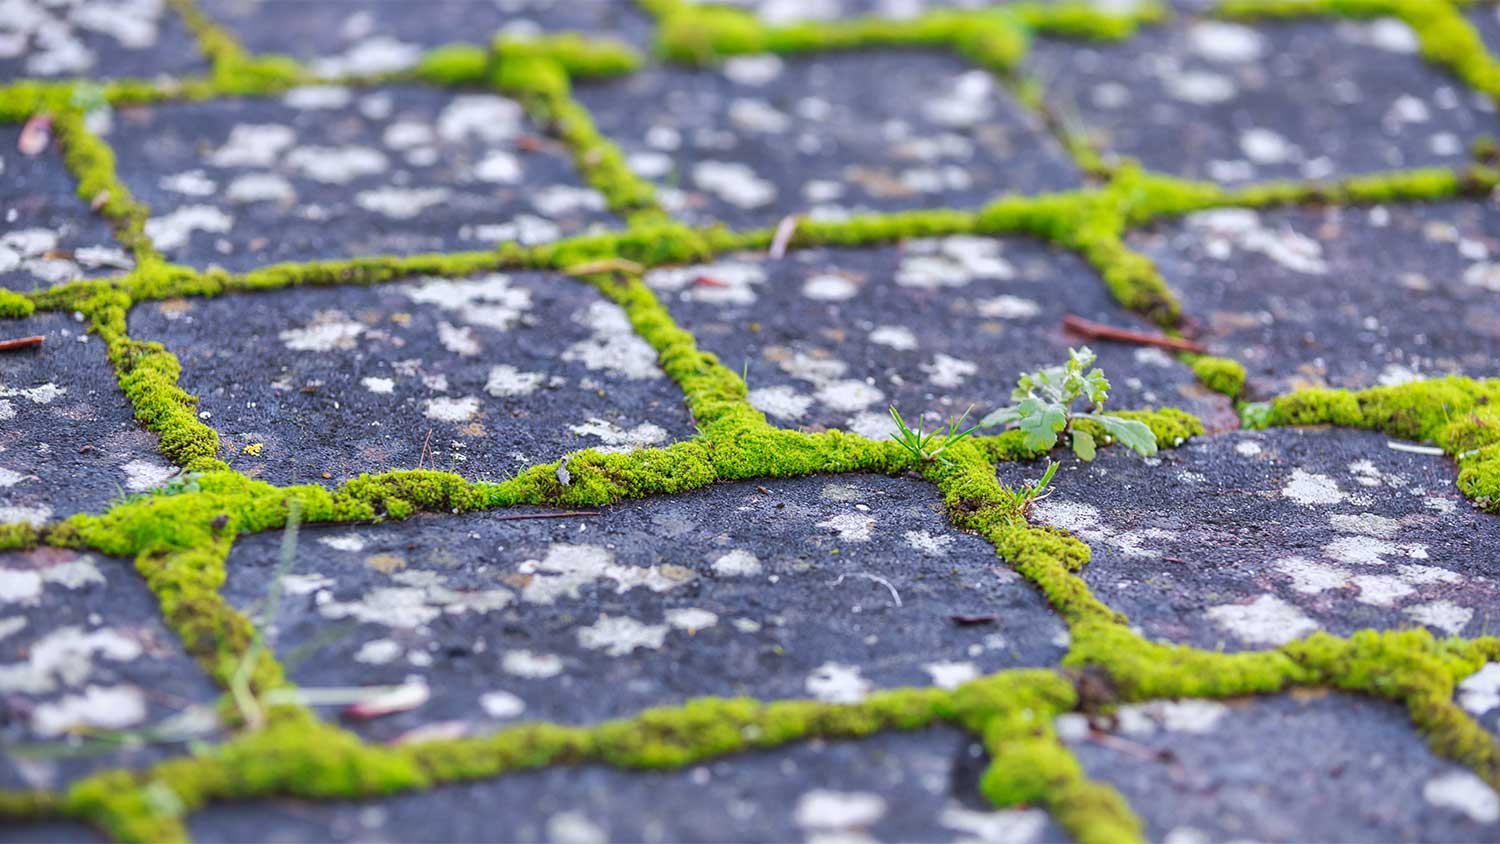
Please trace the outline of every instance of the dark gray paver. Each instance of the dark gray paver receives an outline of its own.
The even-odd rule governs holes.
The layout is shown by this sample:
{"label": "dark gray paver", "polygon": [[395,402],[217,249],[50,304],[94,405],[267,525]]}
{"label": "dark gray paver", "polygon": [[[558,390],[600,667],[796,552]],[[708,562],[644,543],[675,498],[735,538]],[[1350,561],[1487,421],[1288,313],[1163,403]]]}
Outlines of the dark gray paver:
{"label": "dark gray paver", "polygon": [[955,731],[934,729],[910,734],[881,734],[856,742],[808,742],[766,752],[730,757],[674,772],[628,772],[592,766],[520,774],[364,804],[254,803],[209,807],[188,820],[196,841],[282,841],[537,842],[560,844],[612,841],[666,842],[677,841],[771,842],[806,841],[994,841],[1012,844],[1066,840],[1039,809],[998,811],[984,804],[974,785],[985,761],[979,745]]}
{"label": "dark gray paver", "polygon": [[657,366],[655,351],[632,332],[624,312],[591,287],[563,275],[538,273],[492,274],[463,279],[423,279],[371,288],[321,288],[142,305],[133,310],[129,323],[133,336],[162,341],[183,362],[182,386],[199,397],[204,416],[224,437],[224,458],[251,476],[280,483],[345,479],[362,473],[423,466],[494,481],[579,448],[626,449],[690,437],[693,430],[680,391]]}
{"label": "dark gray paver", "polygon": [[1360,388],[1452,374],[1492,377],[1500,348],[1500,198],[1477,202],[1256,212],[1248,209],[1215,210],[1133,234],[1131,244],[1150,256],[1182,300],[1185,312],[1198,323],[1212,352],[1236,358],[1246,364],[1252,395],[1268,397],[1311,385]]}
{"label": "dark gray paver", "polygon": [[[960,236],[879,248],[797,251],[780,260],[757,254],[729,255],[710,265],[656,270],[645,275],[680,323],[729,368],[747,372],[751,401],[775,424],[791,427],[840,428],[882,440],[894,429],[887,408],[893,403],[909,421],[925,413],[932,422],[974,406],[974,419],[1008,402],[1019,373],[1067,361],[1069,347],[1086,343],[1062,331],[1063,317],[1068,313],[1119,326],[1149,331],[1149,325],[1115,305],[1099,277],[1076,256],[1029,239],[997,239]],[[1113,387],[1109,407],[1126,408],[1166,405],[1182,407],[1203,416],[1210,425],[1232,422],[1227,402],[1197,385],[1188,369],[1165,353],[1117,344],[1093,343]]]}
{"label": "dark gray paver", "polygon": [[420,2],[389,2],[385,0],[203,0],[202,7],[254,52],[287,54],[309,63],[315,71],[330,76],[387,73],[412,67],[426,50],[452,43],[488,43],[497,33],[519,38],[574,31],[594,39],[615,39],[643,49],[649,45],[653,31],[649,18],[632,2],[625,0],[424,0]]}
{"label": "dark gray paver", "polygon": [[86,825],[72,822],[59,821],[55,822],[25,823],[10,823],[0,829],[0,841],[9,844],[73,844],[77,842],[101,842],[109,840]]}
{"label": "dark gray paver", "polygon": [[22,126],[0,126],[0,288],[26,292],[83,277],[114,275],[134,265],[127,254],[117,246],[108,223],[76,195],[77,181],[67,172],[55,142],[34,157],[22,154],[18,149]]}
{"label": "dark gray paver", "polygon": [[1136,38],[1119,45],[1087,45],[1039,39],[1030,60],[1030,68],[1044,83],[1049,105],[1115,154],[1137,158],[1150,169],[1231,184],[1282,178],[1320,178],[1391,169],[1466,163],[1470,141],[1494,126],[1494,104],[1442,70],[1422,62],[1413,31],[1398,20],[1246,24],[1186,19],[1175,25],[1143,29]]}
{"label": "dark gray paver", "polygon": [[[875,688],[955,683],[1006,667],[1056,664],[1067,634],[1036,591],[1008,569],[985,541],[947,528],[938,493],[922,481],[875,476],[839,476],[720,485],[670,498],[618,504],[596,519],[498,521],[495,513],[418,519],[403,524],[305,529],[276,626],[276,648],[285,657],[307,643],[323,643],[288,668],[302,686],[413,685],[427,689],[430,699],[415,710],[358,724],[361,731],[384,739],[436,723],[477,732],[519,719],[590,722],[705,695],[856,701]],[[278,557],[279,535],[241,538],[229,557],[226,596],[247,611],[264,598]],[[995,616],[986,623],[959,623],[954,616]]]}
{"label": "dark gray paver", "polygon": [[695,222],[722,221],[733,227],[770,225],[791,212],[832,219],[861,211],[980,206],[1005,193],[1033,193],[1077,186],[1079,175],[1058,144],[987,74],[949,55],[900,51],[826,54],[815,57],[741,56],[712,71],[652,67],[622,79],[577,84],[575,94],[591,111],[600,130],[622,147],[636,172],[662,186],[661,199],[675,214]]}
{"label": "dark gray paver", "polygon": [[118,496],[153,488],[176,472],[155,450],[155,437],[137,428],[130,405],[119,391],[101,340],[86,333],[86,325],[62,314],[40,313],[26,319],[0,322],[4,337],[44,335],[43,347],[0,355],[0,524],[19,522],[38,523],[82,511],[99,512]]}
{"label": "dark gray paver", "polygon": [[206,71],[208,65],[181,19],[169,9],[166,0],[6,0],[0,19],[0,79],[43,78],[149,78],[165,75],[178,76]]}
{"label": "dark gray paver", "polygon": [[156,600],[136,574],[130,561],[55,549],[0,553],[0,740],[0,788],[57,788],[93,770],[143,766],[184,749],[185,745],[86,737],[88,731],[134,731],[176,720],[178,737],[206,737],[216,729],[210,705],[217,694],[211,684],[159,620]]}
{"label": "dark gray paver", "polygon": [[1500,830],[1500,797],[1471,771],[1433,755],[1398,704],[1343,694],[1317,693],[1234,701],[1170,701],[1124,707],[1108,733],[1091,735],[1082,715],[1063,715],[1058,725],[1090,777],[1117,787],[1145,822],[1148,840],[1188,844],[1213,841],[1320,842],[1406,841],[1457,842],[1493,841]]}
{"label": "dark gray paver", "polygon": [[455,93],[432,89],[396,87],[373,90],[326,86],[295,89],[279,99],[242,99],[139,107],[120,113],[114,135],[122,180],[153,210],[146,231],[166,257],[196,266],[219,265],[239,272],[271,263],[374,255],[488,249],[502,241],[540,242],[609,222],[603,197],[582,184],[568,152],[558,143],[543,139],[516,102],[489,93]]}
{"label": "dark gray paver", "polygon": [[[1034,520],[1069,529],[1091,545],[1094,556],[1082,574],[1096,594],[1151,638],[1227,650],[1275,646],[1321,629],[1343,636],[1365,628],[1386,629],[1425,626],[1438,635],[1480,635],[1500,618],[1500,564],[1491,550],[1500,539],[1500,519],[1471,510],[1454,485],[1456,474],[1450,458],[1392,450],[1383,435],[1353,431],[1285,429],[1202,437],[1151,462],[1114,448],[1086,468],[1071,460],[1057,475],[1051,495],[1033,507]],[[1002,466],[1002,478],[1016,483],[1033,470]]]}
{"label": "dark gray paver", "polygon": [[1479,33],[1489,52],[1493,55],[1500,55],[1500,5],[1493,4],[1479,5],[1468,11],[1465,16]]}

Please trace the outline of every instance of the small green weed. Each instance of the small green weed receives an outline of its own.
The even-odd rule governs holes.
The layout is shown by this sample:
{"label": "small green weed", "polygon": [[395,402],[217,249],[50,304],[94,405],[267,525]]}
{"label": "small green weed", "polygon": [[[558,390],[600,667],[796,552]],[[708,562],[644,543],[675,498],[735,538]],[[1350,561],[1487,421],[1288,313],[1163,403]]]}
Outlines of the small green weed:
{"label": "small green weed", "polygon": [[972,426],[966,430],[960,430],[973,407],[968,408],[956,421],[950,417],[946,429],[947,433],[940,435],[937,429],[929,433],[923,431],[921,419],[915,432],[907,425],[895,407],[891,405],[890,414],[898,430],[892,433],[892,438],[919,461],[924,463],[937,461],[946,464],[950,462],[943,455],[951,447],[971,435],[979,426]]}
{"label": "small green weed", "polygon": [[[1089,462],[1095,457],[1097,443],[1092,432],[1075,427],[1077,420],[1088,420],[1103,428],[1107,442],[1112,439],[1144,456],[1152,456],[1158,451],[1155,436],[1145,423],[1102,413],[1110,385],[1101,369],[1091,368],[1097,356],[1087,347],[1069,350],[1070,359],[1064,364],[1021,374],[1011,398],[1015,404],[995,410],[981,420],[978,427],[1017,426],[1025,435],[1024,445],[1036,451],[1051,450],[1065,435],[1075,455]],[[1077,400],[1085,396],[1094,406],[1094,412],[1074,413],[1071,408]]]}

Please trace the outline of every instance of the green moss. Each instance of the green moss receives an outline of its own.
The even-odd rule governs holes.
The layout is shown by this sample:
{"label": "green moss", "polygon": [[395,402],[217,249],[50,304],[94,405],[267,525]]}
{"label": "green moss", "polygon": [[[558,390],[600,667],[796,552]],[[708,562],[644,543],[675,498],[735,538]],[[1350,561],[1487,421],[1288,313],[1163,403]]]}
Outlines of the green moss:
{"label": "green moss", "polygon": [[9,319],[18,319],[30,316],[34,310],[34,304],[27,296],[7,290],[0,290],[0,318]]}
{"label": "green moss", "polygon": [[1360,391],[1333,389],[1308,389],[1280,397],[1270,404],[1268,422],[1273,425],[1332,424],[1347,427],[1378,430],[1397,438],[1435,442],[1459,462],[1458,488],[1478,507],[1488,512],[1500,512],[1500,448],[1500,419],[1495,409],[1500,398],[1500,379],[1478,380],[1454,376],[1391,387],[1378,387]]}
{"label": "green moss", "polygon": [[1195,376],[1199,382],[1209,389],[1227,396],[1232,399],[1238,397],[1242,391],[1247,377],[1246,371],[1242,364],[1232,359],[1201,355],[1196,355],[1189,358]]}

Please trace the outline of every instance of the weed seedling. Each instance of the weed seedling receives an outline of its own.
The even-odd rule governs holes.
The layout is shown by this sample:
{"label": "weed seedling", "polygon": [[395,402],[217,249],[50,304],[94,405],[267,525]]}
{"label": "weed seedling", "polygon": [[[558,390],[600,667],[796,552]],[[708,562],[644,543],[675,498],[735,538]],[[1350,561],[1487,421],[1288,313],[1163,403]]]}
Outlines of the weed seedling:
{"label": "weed seedling", "polygon": [[1029,512],[1030,508],[1034,502],[1040,500],[1050,494],[1048,490],[1051,482],[1057,471],[1060,464],[1049,460],[1049,465],[1041,478],[1036,481],[1030,481],[1017,493],[1020,510],[1023,515]]}
{"label": "weed seedling", "polygon": [[[1153,456],[1157,450],[1155,435],[1145,423],[1102,413],[1110,385],[1101,369],[1091,367],[1097,357],[1087,346],[1069,350],[1070,360],[1064,364],[1022,374],[1012,395],[1013,405],[995,410],[981,420],[978,427],[1017,426],[1025,435],[1025,446],[1035,451],[1048,451],[1066,437],[1075,455],[1088,462],[1094,458],[1097,444],[1093,434],[1074,425],[1079,420],[1088,420],[1103,428],[1107,442],[1112,439],[1144,456]],[[1092,412],[1074,413],[1071,408],[1078,399],[1085,397],[1095,406]]]}
{"label": "weed seedling", "polygon": [[947,433],[940,436],[937,430],[929,433],[924,432],[920,418],[918,428],[914,431],[907,425],[895,407],[891,405],[890,414],[898,430],[892,433],[892,438],[906,450],[918,461],[924,463],[936,462],[949,463],[944,454],[949,448],[971,435],[979,426],[972,426],[966,430],[960,430],[973,406],[968,409],[955,421],[950,416],[946,429]]}

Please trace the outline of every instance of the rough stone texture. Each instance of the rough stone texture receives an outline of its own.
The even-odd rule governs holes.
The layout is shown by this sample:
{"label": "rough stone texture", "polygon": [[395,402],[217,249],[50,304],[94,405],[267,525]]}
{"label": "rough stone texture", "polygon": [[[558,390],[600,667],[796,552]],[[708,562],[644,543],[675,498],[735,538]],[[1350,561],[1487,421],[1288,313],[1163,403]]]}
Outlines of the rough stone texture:
{"label": "rough stone texture", "polygon": [[650,43],[652,32],[649,18],[632,3],[619,0],[424,0],[420,2],[389,2],[385,0],[202,0],[201,5],[219,22],[229,28],[250,50],[286,54],[307,62],[318,72],[330,75],[385,73],[410,68],[425,50],[452,43],[486,43],[498,33],[514,37],[570,32],[623,41],[644,49]]}
{"label": "rough stone texture", "polygon": [[101,512],[116,498],[155,487],[176,473],[155,450],[155,438],[136,427],[130,406],[118,389],[101,341],[85,332],[85,326],[61,314],[38,314],[28,319],[0,322],[5,337],[40,335],[46,339],[40,348],[0,354],[0,523],[29,522],[38,524],[50,518],[61,518],[80,511]]}
{"label": "rough stone texture", "polygon": [[1033,193],[1077,186],[1079,176],[1057,142],[1040,130],[1037,119],[1022,109],[990,75],[943,53],[885,51],[825,54],[812,59],[750,56],[728,59],[721,69],[697,71],[653,66],[623,79],[578,84],[575,94],[592,111],[599,129],[623,148],[636,172],[662,186],[662,200],[676,215],[695,222],[721,221],[739,227],[772,225],[789,213],[834,219],[863,211],[947,207],[977,208],[1005,193]]}
{"label": "rough stone texture", "polygon": [[1486,5],[1471,9],[1465,16],[1477,30],[1489,51],[1493,55],[1500,55],[1500,5]]}
{"label": "rough stone texture", "polygon": [[[143,767],[183,749],[186,739],[210,737],[218,727],[210,705],[218,693],[160,621],[156,600],[135,573],[130,561],[51,548],[24,553],[0,552],[0,740],[0,789],[57,788],[94,770]],[[173,738],[172,742],[145,742],[139,731],[149,727]],[[110,739],[114,731],[137,731],[135,738]]]}
{"label": "rough stone texture", "polygon": [[1147,840],[1178,842],[1235,841],[1296,842],[1420,841],[1425,842],[1493,840],[1500,831],[1500,799],[1469,770],[1434,756],[1414,731],[1402,708],[1392,703],[1342,694],[1312,692],[1298,695],[1238,701],[1168,701],[1123,707],[1114,725],[1100,724],[1104,731],[1091,733],[1082,715],[1065,715],[1058,724],[1089,775],[1117,787],[1145,819]]}
{"label": "rough stone texture", "polygon": [[554,273],[493,274],[457,280],[432,278],[368,288],[318,288],[141,305],[134,310],[128,325],[133,337],[162,341],[183,362],[183,386],[201,399],[200,409],[223,436],[225,460],[249,475],[278,483],[347,479],[360,473],[421,466],[458,472],[471,479],[503,479],[523,468],[581,448],[623,449],[687,438],[693,430],[680,392],[657,366],[654,350],[632,332],[624,312],[583,282]]}
{"label": "rough stone texture", "polygon": [[[270,842],[383,840],[417,842],[713,841],[764,842],[847,840],[925,841],[972,840],[1026,844],[1067,839],[1039,810],[995,811],[978,795],[975,784],[985,762],[979,745],[948,729],[884,734],[854,743],[816,741],[760,753],[731,757],[680,771],[626,772],[593,766],[527,773],[364,805],[324,805],[293,802],[240,804],[213,808],[194,817],[189,825],[197,840]],[[507,807],[503,825],[475,809],[498,804]]]}
{"label": "rough stone texture", "polygon": [[[1018,373],[1067,360],[1067,348],[1084,344],[1061,329],[1065,314],[1147,331],[1150,325],[1116,305],[1097,275],[1074,255],[1032,240],[953,237],[882,248],[797,251],[778,261],[760,254],[727,256],[710,265],[656,270],[646,276],[678,321],[729,368],[747,372],[751,402],[778,425],[816,429],[839,428],[883,440],[894,427],[887,409],[893,403],[908,421],[927,414],[929,426],[974,407],[973,421],[1009,401]],[[1190,371],[1165,352],[1116,344],[1093,344],[1112,382],[1111,407],[1179,406],[1199,414],[1211,424],[1233,422],[1227,401],[1197,385]]]}
{"label": "rough stone texture", "polygon": [[218,265],[240,272],[271,263],[372,255],[489,249],[504,241],[534,243],[581,232],[610,220],[602,195],[583,186],[570,157],[557,141],[543,139],[516,102],[488,93],[453,93],[432,89],[396,87],[373,90],[324,86],[295,89],[280,98],[165,104],[122,111],[110,139],[118,151],[120,175],[134,194],[153,209],[147,232],[167,258],[200,267]]}
{"label": "rough stone texture", "polygon": [[[1061,657],[1067,633],[1036,591],[1004,566],[988,543],[947,527],[937,492],[918,480],[863,475],[726,484],[676,497],[617,505],[595,519],[498,521],[495,514],[428,518],[382,526],[305,529],[275,627],[276,649],[283,657],[312,641],[325,643],[289,670],[301,685],[421,684],[431,691],[430,701],[412,711],[355,724],[360,731],[384,739],[435,723],[479,732],[517,719],[591,722],[700,696],[809,697],[849,703],[880,687],[947,685],[1007,667],[1051,665]],[[281,540],[274,534],[240,539],[228,560],[227,598],[248,611],[266,595]],[[980,623],[959,623],[953,615],[995,616]]]}
{"label": "rough stone texture", "polygon": [[1256,212],[1240,208],[1205,212],[1133,235],[1132,244],[1150,256],[1197,321],[1212,352],[1241,360],[1248,369],[1252,393],[1265,398],[1310,385],[1360,388],[1452,374],[1493,377],[1500,345],[1500,199],[1479,202]]}
{"label": "rough stone texture", "polygon": [[7,0],[0,18],[0,79],[43,78],[147,78],[165,75],[179,76],[206,71],[207,63],[181,19],[168,8],[165,0]]}
{"label": "rough stone texture", "polygon": [[[1056,475],[1050,496],[1033,507],[1037,520],[1070,530],[1091,545],[1094,555],[1082,575],[1097,595],[1153,639],[1231,650],[1272,647],[1321,629],[1343,636],[1365,628],[1388,629],[1425,626],[1438,635],[1482,635],[1500,611],[1500,588],[1488,550],[1500,539],[1500,523],[1471,509],[1454,486],[1455,471],[1450,458],[1392,450],[1382,434],[1284,429],[1199,439],[1150,461],[1113,448],[1086,467],[1071,461]],[[1018,478],[1029,469],[1002,467],[1002,478]]]}
{"label": "rough stone texture", "polygon": [[1029,59],[1031,71],[1043,81],[1048,103],[1066,120],[1087,132],[1114,154],[1136,158],[1151,169],[1229,184],[1285,178],[1319,178],[1419,166],[1465,164],[1470,142],[1494,123],[1494,104],[1444,71],[1422,62],[1413,31],[1398,20],[1304,21],[1248,25],[1191,19],[1164,27],[1147,28],[1123,45],[1086,45],[1041,39]]}
{"label": "rough stone texture", "polygon": [[68,842],[102,842],[107,840],[89,827],[83,824],[68,822],[44,822],[40,823],[12,823],[0,828],[0,842],[7,844],[64,844]]}
{"label": "rough stone texture", "polygon": [[65,168],[55,142],[34,157],[18,152],[22,126],[0,126],[0,288],[24,292],[83,277],[113,275],[134,265],[128,255],[116,245],[108,224],[76,196],[76,182]]}

